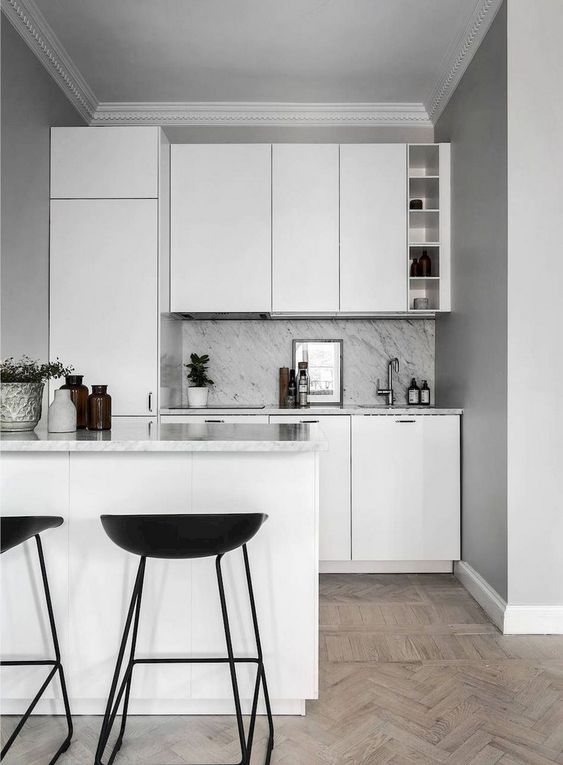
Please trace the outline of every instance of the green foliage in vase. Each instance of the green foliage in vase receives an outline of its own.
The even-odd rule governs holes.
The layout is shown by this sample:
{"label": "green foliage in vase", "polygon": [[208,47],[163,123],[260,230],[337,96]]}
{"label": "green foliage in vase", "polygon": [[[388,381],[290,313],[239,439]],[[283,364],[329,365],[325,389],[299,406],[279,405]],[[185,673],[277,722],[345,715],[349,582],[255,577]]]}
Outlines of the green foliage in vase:
{"label": "green foliage in vase", "polygon": [[71,366],[64,366],[58,358],[53,362],[42,363],[32,359],[25,354],[19,361],[15,361],[12,356],[0,362],[0,382],[5,383],[41,383],[51,379],[60,378],[72,373],[75,369]]}
{"label": "green foliage in vase", "polygon": [[199,356],[193,352],[190,356],[190,363],[184,365],[189,371],[187,377],[193,387],[204,387],[214,385],[214,381],[208,377],[207,372],[209,357],[207,354]]}

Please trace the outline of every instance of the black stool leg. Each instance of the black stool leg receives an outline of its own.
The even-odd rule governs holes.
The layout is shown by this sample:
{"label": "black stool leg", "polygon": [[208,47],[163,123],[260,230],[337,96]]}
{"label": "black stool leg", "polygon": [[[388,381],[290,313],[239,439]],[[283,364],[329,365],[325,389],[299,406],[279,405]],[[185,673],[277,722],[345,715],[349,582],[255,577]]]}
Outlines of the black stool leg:
{"label": "black stool leg", "polygon": [[[124,690],[126,694],[124,704],[123,717],[119,736],[108,760],[108,765],[113,763],[121,745],[125,728],[130,689],[138,627],[146,558],[141,557],[123,634],[101,729],[95,757],[95,765],[103,765],[102,759]],[[134,623],[130,657],[123,679],[118,692],[117,687],[133,618]]]}
{"label": "black stool leg", "polygon": [[36,534],[36,540],[41,571],[52,637],[58,669],[67,723],[68,733],[66,738],[49,765],[55,762],[61,754],[69,748],[73,733],[73,725],[63,668],[62,666],[59,643],[56,628],[44,556],[40,536]]}
{"label": "black stool leg", "polygon": [[247,765],[248,761],[246,741],[237,678],[228,615],[223,581],[221,567],[221,561],[222,555],[216,556],[216,568],[222,615],[226,641],[228,657],[235,707],[239,737],[241,752],[241,765]]}
{"label": "black stool leg", "polygon": [[274,747],[274,728],[269,695],[263,661],[263,656],[253,589],[250,568],[248,553],[246,543],[243,546],[243,553],[248,590],[256,643],[258,660],[258,673],[257,682],[249,733],[249,749],[251,749],[256,713],[257,696],[259,689],[259,681],[261,678],[268,720],[269,732],[268,747],[265,765],[269,765],[271,757],[271,753]]}
{"label": "black stool leg", "polygon": [[0,662],[5,666],[52,666],[51,671],[32,701],[0,753],[0,761],[2,761],[29,717],[53,677],[58,671],[60,681],[67,724],[68,732],[65,739],[49,762],[49,765],[54,765],[62,753],[69,748],[73,733],[73,725],[69,702],[61,659],[60,650],[56,628],[42,545],[39,534],[35,536],[50,627],[55,654],[55,660],[5,661]]}

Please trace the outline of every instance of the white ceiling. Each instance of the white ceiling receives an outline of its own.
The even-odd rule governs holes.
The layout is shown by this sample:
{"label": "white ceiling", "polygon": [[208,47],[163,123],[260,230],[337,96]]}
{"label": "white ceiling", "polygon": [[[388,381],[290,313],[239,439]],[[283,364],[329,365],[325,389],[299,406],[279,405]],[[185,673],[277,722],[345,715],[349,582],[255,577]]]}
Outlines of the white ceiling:
{"label": "white ceiling", "polygon": [[[210,103],[373,104],[428,108],[443,82],[448,88],[461,67],[456,57],[461,51],[461,62],[490,21],[501,0],[2,0],[2,8],[39,56],[54,49],[68,74],[61,86],[73,91],[76,82],[95,112],[100,103]],[[33,29],[38,28],[48,44],[41,46]],[[52,56],[43,62],[56,70]],[[34,23],[25,25],[24,16]]]}
{"label": "white ceiling", "polygon": [[37,6],[100,101],[215,102],[219,101],[314,102],[424,102],[436,82],[444,56],[463,31],[476,5],[475,0],[157,0],[35,0]]}

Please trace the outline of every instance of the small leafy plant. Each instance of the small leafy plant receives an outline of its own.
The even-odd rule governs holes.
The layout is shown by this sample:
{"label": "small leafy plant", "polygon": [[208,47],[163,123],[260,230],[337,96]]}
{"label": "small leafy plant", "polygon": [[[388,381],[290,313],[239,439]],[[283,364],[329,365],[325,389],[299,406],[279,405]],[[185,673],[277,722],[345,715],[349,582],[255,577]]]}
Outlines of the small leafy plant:
{"label": "small leafy plant", "polygon": [[193,387],[204,387],[214,385],[214,381],[208,377],[207,372],[209,356],[206,354],[199,356],[195,353],[190,354],[190,363],[184,365],[189,369],[187,377]]}
{"label": "small leafy plant", "polygon": [[65,367],[59,359],[54,362],[41,363],[32,359],[25,354],[19,361],[15,361],[12,356],[0,362],[0,382],[5,383],[42,383],[49,379],[62,377],[72,373],[74,368],[71,366]]}

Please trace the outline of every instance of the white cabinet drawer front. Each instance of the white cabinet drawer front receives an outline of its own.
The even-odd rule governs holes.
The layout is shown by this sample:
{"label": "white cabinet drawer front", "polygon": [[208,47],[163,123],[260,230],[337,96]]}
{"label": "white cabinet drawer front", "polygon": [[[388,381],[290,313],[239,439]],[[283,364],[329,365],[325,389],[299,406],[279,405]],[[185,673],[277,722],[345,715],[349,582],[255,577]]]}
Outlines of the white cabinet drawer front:
{"label": "white cabinet drawer front", "polygon": [[271,423],[310,423],[319,427],[329,443],[328,451],[319,453],[319,545],[320,561],[346,561],[351,559],[350,464],[350,417],[341,415],[331,416],[315,416],[314,411],[297,415],[270,416]]}
{"label": "white cabinet drawer front", "polygon": [[354,560],[447,560],[459,558],[460,530],[460,498],[459,418],[447,416],[425,417],[395,416],[353,417],[352,432],[352,550]]}
{"label": "white cabinet drawer front", "polygon": [[212,423],[219,424],[223,423],[228,424],[268,424],[268,415],[235,415],[209,414],[207,415],[161,415],[161,424],[199,424]]}
{"label": "white cabinet drawer front", "polygon": [[52,200],[51,205],[50,260],[50,353],[52,359],[59,357],[66,364],[72,364],[78,374],[83,374],[85,384],[107,384],[112,400],[113,415],[146,415],[157,411],[157,200]]}
{"label": "white cabinet drawer front", "polygon": [[344,144],[340,150],[340,268],[341,282],[340,309],[347,312],[362,311],[405,311],[407,307],[406,242],[407,223],[406,148],[404,144],[378,144],[354,145]]}
{"label": "white cabinet drawer front", "polygon": [[181,312],[193,311],[258,312],[271,310],[271,145],[175,145],[171,147],[171,310]]}
{"label": "white cabinet drawer front", "polygon": [[158,198],[160,129],[155,127],[79,127],[75,128],[53,128],[51,132],[51,198]]}
{"label": "white cabinet drawer front", "polygon": [[273,310],[282,312],[321,311],[339,311],[339,145],[306,145],[282,144],[273,146],[272,165],[272,191],[273,293]]}

